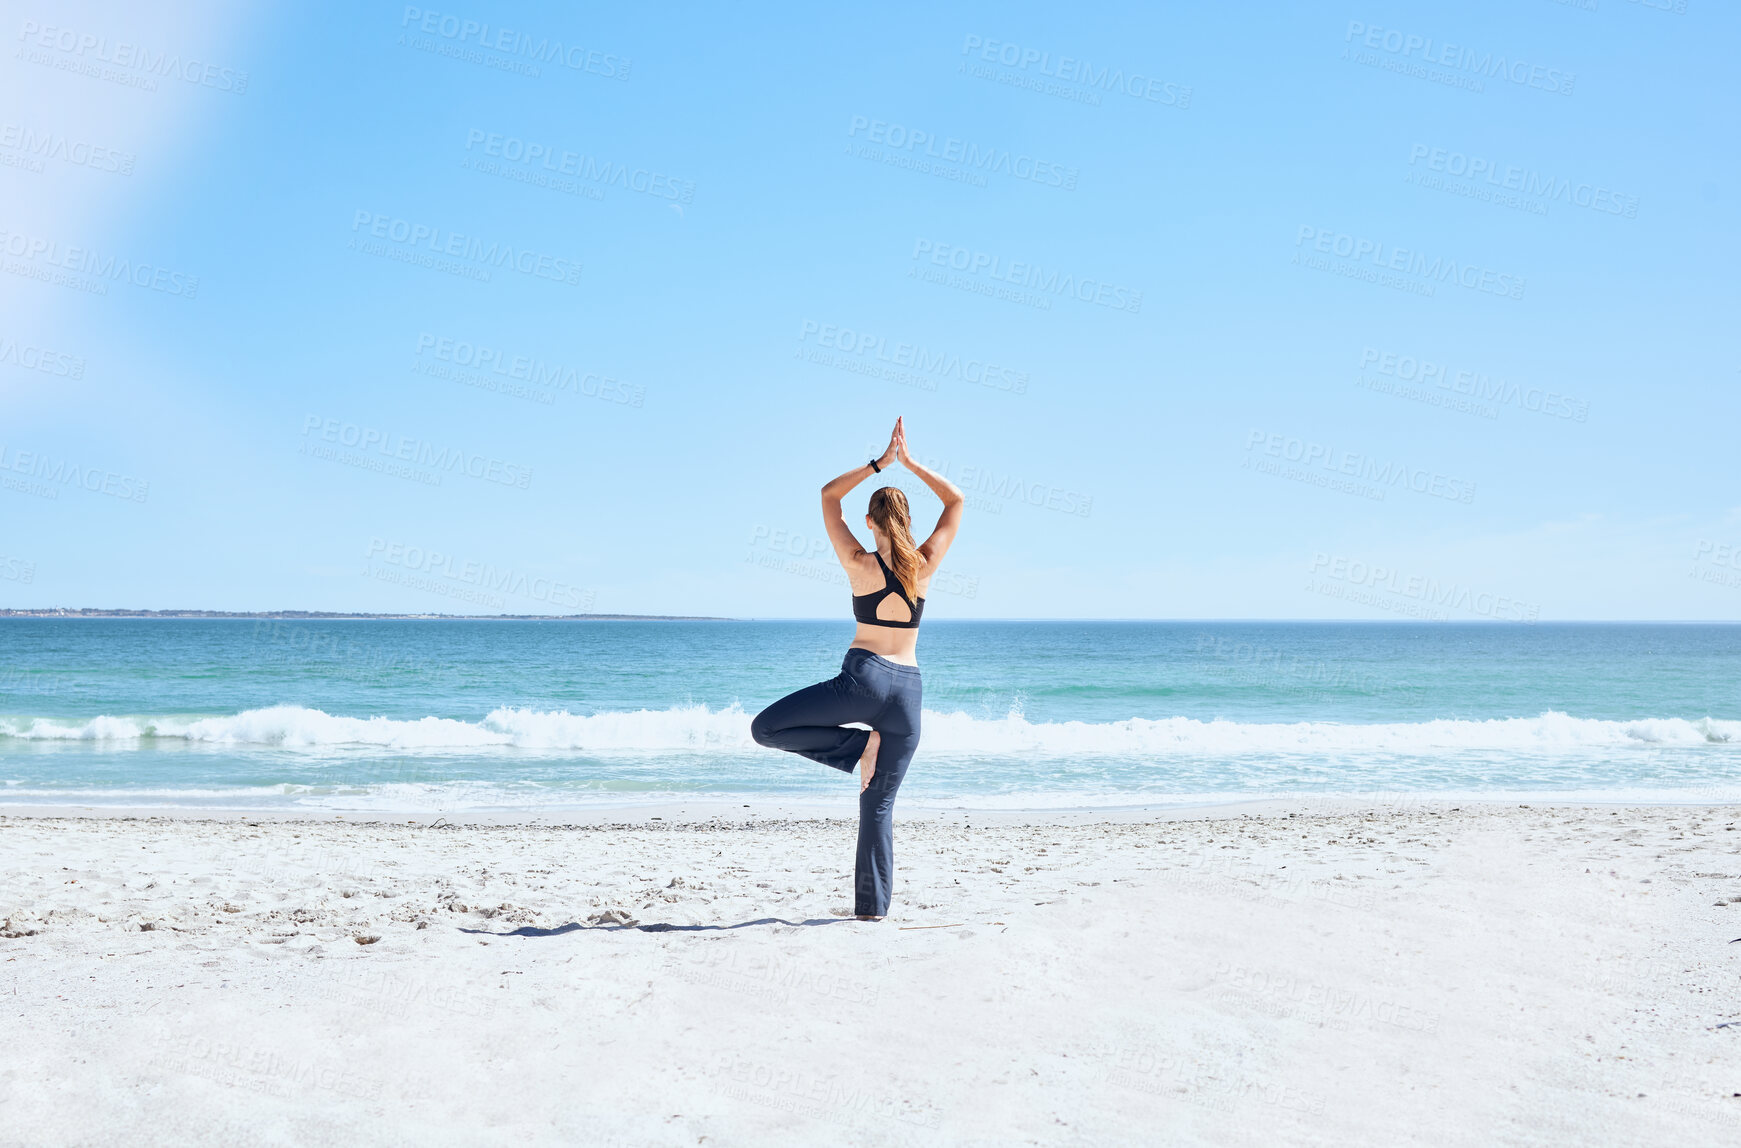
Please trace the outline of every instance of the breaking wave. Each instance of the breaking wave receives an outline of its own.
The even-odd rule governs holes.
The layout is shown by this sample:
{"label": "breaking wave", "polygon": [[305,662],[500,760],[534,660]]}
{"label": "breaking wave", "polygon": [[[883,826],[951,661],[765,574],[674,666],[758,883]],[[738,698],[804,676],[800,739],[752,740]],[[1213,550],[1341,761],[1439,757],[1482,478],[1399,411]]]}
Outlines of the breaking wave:
{"label": "breaking wave", "polygon": [[[1257,723],[1177,717],[1106,722],[1032,722],[1016,711],[996,719],[927,711],[923,718],[923,743],[926,754],[971,756],[1118,757],[1219,756],[1367,753],[1420,755],[1473,750],[1555,753],[1565,751],[1741,744],[1741,721],[1665,717],[1622,720],[1574,717],[1553,710],[1534,717],[1362,724],[1325,722]],[[300,706],[280,705],[223,716],[103,716],[82,720],[0,716],[0,738],[40,742],[183,742],[296,749],[371,747],[401,753],[462,751],[492,748],[589,752],[640,751],[757,751],[749,733],[750,715],[737,706],[713,710],[702,705],[584,715],[501,706],[477,721],[429,716],[416,719],[339,716]]]}

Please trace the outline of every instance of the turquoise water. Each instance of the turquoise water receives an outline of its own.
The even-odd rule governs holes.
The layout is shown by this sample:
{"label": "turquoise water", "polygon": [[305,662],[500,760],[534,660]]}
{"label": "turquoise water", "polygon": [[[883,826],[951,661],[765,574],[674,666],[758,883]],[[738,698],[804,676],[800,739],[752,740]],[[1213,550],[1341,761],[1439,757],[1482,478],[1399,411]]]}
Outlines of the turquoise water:
{"label": "turquoise water", "polygon": [[[836,800],[845,781],[835,771],[753,745],[748,718],[779,695],[836,673],[852,627],[842,622],[559,622],[0,619],[0,802],[424,810],[563,808],[688,797]],[[923,741],[901,798],[920,805],[987,807],[1097,806],[1283,795],[1549,795],[1612,800],[1741,800],[1741,625],[932,622],[920,637],[926,708]]]}

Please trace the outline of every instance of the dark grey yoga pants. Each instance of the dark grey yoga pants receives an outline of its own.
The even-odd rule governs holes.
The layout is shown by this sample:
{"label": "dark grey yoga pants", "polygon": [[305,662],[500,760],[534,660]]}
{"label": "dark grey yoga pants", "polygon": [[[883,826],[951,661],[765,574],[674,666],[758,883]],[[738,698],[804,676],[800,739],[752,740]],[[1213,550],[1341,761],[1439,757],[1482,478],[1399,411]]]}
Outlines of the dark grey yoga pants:
{"label": "dark grey yoga pants", "polygon": [[869,786],[861,793],[855,886],[855,914],[886,916],[891,898],[893,873],[892,808],[898,789],[919,742],[921,713],[921,676],[918,667],[897,663],[855,646],[847,651],[839,676],[802,689],[771,704],[752,720],[751,734],[760,745],[792,752],[848,773],[853,771],[869,737],[867,730],[843,727],[846,722],[861,722],[881,734],[875,773]]}

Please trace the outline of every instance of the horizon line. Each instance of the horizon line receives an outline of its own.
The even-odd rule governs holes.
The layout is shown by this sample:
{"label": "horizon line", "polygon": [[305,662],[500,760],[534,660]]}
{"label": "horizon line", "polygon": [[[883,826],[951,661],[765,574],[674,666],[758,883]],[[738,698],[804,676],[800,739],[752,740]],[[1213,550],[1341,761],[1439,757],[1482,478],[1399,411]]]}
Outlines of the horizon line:
{"label": "horizon line", "polygon": [[[845,623],[850,620],[832,616],[797,617],[611,613],[551,615],[527,614],[467,615],[415,612],[379,612],[299,610],[225,611],[196,609],[142,609],[82,607],[0,608],[0,619],[181,620],[434,621],[661,621]],[[1594,619],[1582,618],[1521,620],[1479,619],[1242,617],[1023,617],[937,618],[929,620],[932,624],[1013,623],[1154,623],[1183,624],[1237,623],[1248,624],[1361,624],[1466,625],[1529,627],[1540,625],[1741,625],[1741,619]]]}

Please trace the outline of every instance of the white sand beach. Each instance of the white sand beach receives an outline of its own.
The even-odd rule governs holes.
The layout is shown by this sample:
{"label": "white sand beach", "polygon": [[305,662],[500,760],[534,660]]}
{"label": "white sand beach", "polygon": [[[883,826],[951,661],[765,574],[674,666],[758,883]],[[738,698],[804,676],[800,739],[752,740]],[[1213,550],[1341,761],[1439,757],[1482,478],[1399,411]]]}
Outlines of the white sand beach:
{"label": "white sand beach", "polygon": [[582,824],[399,821],[12,811],[0,820],[0,1006],[0,1143],[7,1145],[581,1144],[586,1145],[1701,1145],[1741,1139],[1741,853],[1740,810],[1412,803],[1385,807],[1292,802],[1174,813],[902,816],[894,915],[877,924],[841,919],[849,893],[854,823],[757,809],[620,812]]}

